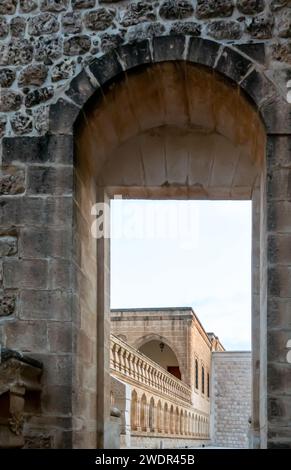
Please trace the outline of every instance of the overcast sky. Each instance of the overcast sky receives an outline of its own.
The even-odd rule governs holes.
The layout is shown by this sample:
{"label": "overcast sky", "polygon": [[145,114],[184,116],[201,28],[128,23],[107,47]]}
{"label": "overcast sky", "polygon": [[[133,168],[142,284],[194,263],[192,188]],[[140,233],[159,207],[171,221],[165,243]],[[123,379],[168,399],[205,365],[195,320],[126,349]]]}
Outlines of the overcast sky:
{"label": "overcast sky", "polygon": [[227,350],[249,350],[251,335],[251,203],[246,201],[121,201],[112,201],[111,224],[111,308],[153,307],[174,307],[191,306],[197,314],[205,329],[218,335]]}

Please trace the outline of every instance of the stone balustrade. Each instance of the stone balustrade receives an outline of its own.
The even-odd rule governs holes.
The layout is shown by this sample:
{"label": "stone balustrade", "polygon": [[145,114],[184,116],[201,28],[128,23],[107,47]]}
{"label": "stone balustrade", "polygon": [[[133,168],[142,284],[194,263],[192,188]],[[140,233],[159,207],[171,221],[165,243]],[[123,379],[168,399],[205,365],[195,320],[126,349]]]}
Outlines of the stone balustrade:
{"label": "stone balustrade", "polygon": [[140,384],[157,392],[161,395],[173,398],[184,403],[191,404],[191,388],[169,373],[162,367],[120,339],[112,335],[111,336],[111,369],[119,376],[124,378],[125,377],[132,382]]}
{"label": "stone balustrade", "polygon": [[[117,337],[111,334],[111,374],[126,384],[130,385],[130,405],[127,411],[130,415],[128,420],[123,416],[123,422],[122,429],[126,429],[127,420],[131,436],[158,436],[204,440],[209,439],[209,415],[194,408],[191,399],[191,388],[173,376],[156,363]],[[123,415],[126,414],[126,404],[118,397],[118,406],[122,409]],[[114,396],[111,401],[114,405]]]}

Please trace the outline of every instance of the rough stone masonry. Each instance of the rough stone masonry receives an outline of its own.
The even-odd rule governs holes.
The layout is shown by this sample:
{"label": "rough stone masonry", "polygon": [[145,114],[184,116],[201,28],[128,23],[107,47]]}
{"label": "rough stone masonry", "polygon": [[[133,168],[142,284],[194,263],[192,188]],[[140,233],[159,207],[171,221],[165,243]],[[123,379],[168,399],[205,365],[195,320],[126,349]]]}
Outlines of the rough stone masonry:
{"label": "rough stone masonry", "polygon": [[[250,46],[256,44],[265,44],[269,67],[270,78],[281,85],[282,93],[285,94],[286,75],[291,62],[291,4],[289,0],[194,0],[127,1],[117,0],[0,0],[0,83],[1,89],[0,112],[0,136],[23,135],[44,135],[48,128],[48,108],[65,92],[71,79],[79,73],[82,68],[88,65],[93,57],[97,57],[122,44],[161,35],[182,34],[213,39],[220,42],[238,45],[249,44],[247,50],[241,45],[241,50],[251,55],[255,55],[256,60],[261,61],[262,48]],[[3,182],[3,175],[0,182],[1,195],[7,193],[7,183]],[[13,194],[16,190],[14,184],[11,189]]]}

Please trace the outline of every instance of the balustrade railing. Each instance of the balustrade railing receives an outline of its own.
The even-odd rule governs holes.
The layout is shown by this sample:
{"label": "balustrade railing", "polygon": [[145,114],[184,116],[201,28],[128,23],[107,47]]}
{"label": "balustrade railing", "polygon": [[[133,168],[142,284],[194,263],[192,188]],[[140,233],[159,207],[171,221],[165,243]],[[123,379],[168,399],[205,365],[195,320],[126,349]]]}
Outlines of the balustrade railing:
{"label": "balustrade railing", "polygon": [[191,388],[169,373],[156,363],[117,337],[111,335],[110,361],[111,369],[115,374],[125,378],[130,381],[151,389],[166,397],[170,397],[191,405]]}

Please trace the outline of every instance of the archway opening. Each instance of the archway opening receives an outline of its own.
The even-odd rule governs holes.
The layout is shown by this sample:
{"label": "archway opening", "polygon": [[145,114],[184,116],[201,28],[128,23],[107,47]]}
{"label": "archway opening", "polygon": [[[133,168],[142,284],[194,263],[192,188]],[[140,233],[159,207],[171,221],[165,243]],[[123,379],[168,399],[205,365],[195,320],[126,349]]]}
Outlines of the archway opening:
{"label": "archway opening", "polygon": [[[258,291],[252,291],[253,343],[253,363],[257,365],[260,355],[260,344],[258,338],[260,315],[261,283],[265,289],[265,264],[263,256],[259,257],[257,246],[264,242],[264,219],[262,213],[264,202],[264,177],[265,133],[260,117],[238,87],[207,68],[184,62],[164,62],[135,69],[104,91],[104,95],[91,100],[84,113],[85,118],[78,123],[75,172],[76,182],[76,263],[81,274],[77,279],[80,302],[78,306],[81,327],[76,334],[76,347],[80,349],[89,344],[93,348],[97,346],[98,354],[97,407],[100,411],[99,421],[103,427],[110,407],[105,391],[108,387],[108,367],[104,367],[108,360],[110,293],[110,244],[108,238],[95,240],[91,235],[91,226],[96,214],[91,212],[92,206],[97,202],[110,204],[110,200],[117,195],[127,198],[178,199],[251,199],[253,203],[253,238],[254,254],[252,262],[253,285],[259,285]],[[259,428],[259,394],[260,370],[254,368],[253,418],[254,426]],[[80,355],[78,359],[78,368],[85,367],[87,358]],[[86,420],[86,409],[80,409],[83,400],[75,406]],[[97,304],[97,323],[95,332],[90,328],[96,317]]]}
{"label": "archway opening", "polygon": [[148,357],[161,366],[171,374],[180,380],[181,380],[181,373],[177,357],[171,348],[166,344],[162,341],[153,340],[143,344],[138,350]]}

